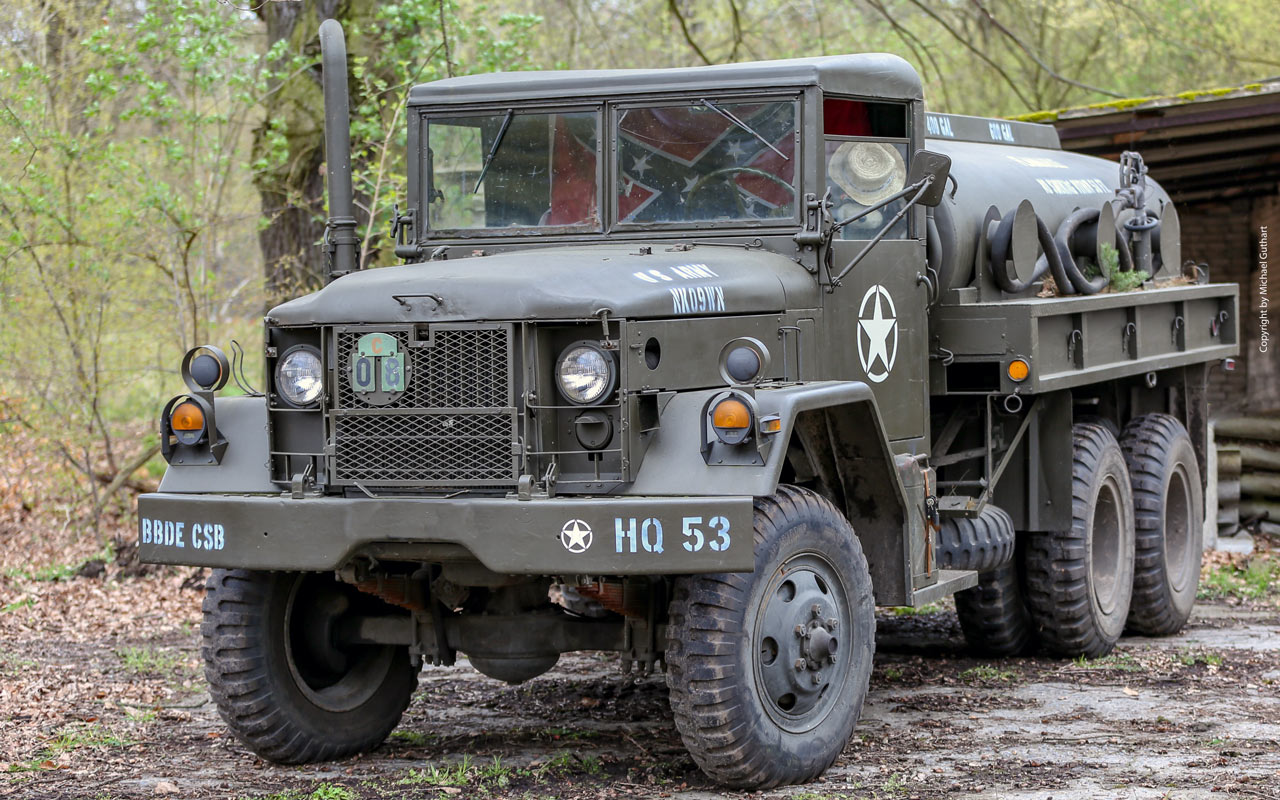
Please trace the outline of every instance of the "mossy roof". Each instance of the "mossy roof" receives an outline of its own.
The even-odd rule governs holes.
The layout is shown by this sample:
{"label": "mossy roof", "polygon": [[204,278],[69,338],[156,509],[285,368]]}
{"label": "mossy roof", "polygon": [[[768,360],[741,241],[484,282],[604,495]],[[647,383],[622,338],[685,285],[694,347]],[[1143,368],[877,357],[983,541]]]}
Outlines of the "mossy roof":
{"label": "mossy roof", "polygon": [[1280,81],[1273,80],[1266,82],[1250,83],[1239,86],[1203,89],[1180,92],[1175,94],[1116,99],[1079,106],[1030,112],[1009,117],[1013,120],[1028,122],[1053,123],[1062,120],[1099,116],[1118,112],[1164,108],[1214,100],[1231,99],[1271,93],[1280,93]]}

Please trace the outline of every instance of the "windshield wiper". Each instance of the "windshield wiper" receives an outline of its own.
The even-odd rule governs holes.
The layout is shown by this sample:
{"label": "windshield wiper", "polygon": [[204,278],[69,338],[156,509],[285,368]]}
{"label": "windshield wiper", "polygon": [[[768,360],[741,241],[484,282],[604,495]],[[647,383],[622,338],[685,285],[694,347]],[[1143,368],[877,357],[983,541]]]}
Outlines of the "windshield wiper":
{"label": "windshield wiper", "polygon": [[514,109],[508,109],[498,132],[485,159],[480,174],[473,190],[473,194],[477,193],[502,143],[514,115]]}
{"label": "windshield wiper", "polygon": [[743,130],[749,133],[770,149],[787,161],[791,160],[789,158],[754,129],[739,119],[734,115],[708,99],[703,98],[698,101],[715,111],[730,121]]}

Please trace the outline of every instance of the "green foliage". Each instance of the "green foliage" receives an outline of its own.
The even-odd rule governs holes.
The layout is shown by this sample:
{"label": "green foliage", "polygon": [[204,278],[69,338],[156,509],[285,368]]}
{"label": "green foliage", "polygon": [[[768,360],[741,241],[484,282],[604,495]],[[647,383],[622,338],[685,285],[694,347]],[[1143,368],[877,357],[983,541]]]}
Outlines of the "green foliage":
{"label": "green foliage", "polygon": [[1215,598],[1234,597],[1250,600],[1261,600],[1280,593],[1280,563],[1262,554],[1250,558],[1244,565],[1225,564],[1214,567],[1205,574],[1200,585],[1199,594],[1201,598]]}
{"label": "green foliage", "polygon": [[14,414],[65,467],[84,500],[100,511],[109,499],[102,491],[156,445],[140,448],[131,437],[139,417],[151,420],[176,387],[176,359],[189,345],[214,339],[238,313],[237,298],[253,293],[255,274],[231,266],[250,252],[253,210],[244,204],[246,134],[262,84],[259,56],[253,52],[245,20],[216,4],[127,4],[98,0],[17,0],[10,45],[0,51],[0,138],[8,156],[0,162],[0,309],[7,323],[0,331],[0,379]]}
{"label": "green foliage", "polygon": [[1110,289],[1114,292],[1125,292],[1135,290],[1152,277],[1146,270],[1131,270],[1129,271],[1111,271]]}

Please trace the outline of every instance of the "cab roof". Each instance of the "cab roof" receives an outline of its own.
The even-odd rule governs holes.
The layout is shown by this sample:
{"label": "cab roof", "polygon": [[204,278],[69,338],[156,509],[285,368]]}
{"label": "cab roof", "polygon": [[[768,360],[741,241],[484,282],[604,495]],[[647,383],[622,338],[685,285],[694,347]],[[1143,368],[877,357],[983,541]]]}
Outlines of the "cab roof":
{"label": "cab roof", "polygon": [[408,98],[409,106],[516,102],[547,99],[614,97],[624,95],[674,92],[795,88],[818,85],[824,92],[882,99],[909,100],[922,99],[922,86],[917,72],[906,60],[890,54],[869,53],[681,68],[507,72],[449,78],[412,87]]}

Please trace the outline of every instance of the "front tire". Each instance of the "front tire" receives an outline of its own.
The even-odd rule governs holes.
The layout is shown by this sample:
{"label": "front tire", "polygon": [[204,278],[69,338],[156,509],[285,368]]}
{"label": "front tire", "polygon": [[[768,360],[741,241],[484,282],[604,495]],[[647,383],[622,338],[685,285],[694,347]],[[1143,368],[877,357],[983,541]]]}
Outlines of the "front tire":
{"label": "front tire", "polygon": [[343,614],[375,609],[382,603],[334,580],[329,574],[214,570],[208,579],[203,607],[202,654],[211,694],[224,721],[240,741],[263,758],[280,763],[295,764],[337,759],[378,746],[398,723],[417,685],[417,673],[404,646],[336,646],[332,636]]}
{"label": "front tire", "polygon": [[1065,531],[1029,532],[1024,563],[1028,604],[1044,647],[1058,656],[1097,658],[1111,651],[1124,629],[1133,589],[1135,540],[1133,499],[1128,471],[1119,445],[1109,429],[1089,422],[1073,425],[1072,504],[1072,527]]}
{"label": "front tire", "polygon": [[678,577],[670,606],[666,658],[668,683],[676,726],[695,762],[714,780],[733,787],[758,789],[811,780],[830,767],[848,741],[866,696],[873,658],[875,622],[871,580],[862,547],[845,517],[828,500],[801,488],[783,486],[772,496],[756,499],[754,519],[755,572]]}
{"label": "front tire", "polygon": [[1203,545],[1203,497],[1197,461],[1191,439],[1181,422],[1168,414],[1148,414],[1130,421],[1120,442],[1131,477],[1135,505],[1136,549],[1133,596],[1127,626],[1138,633],[1155,636],[1173,635],[1182,629],[1191,614],[1198,588]]}

